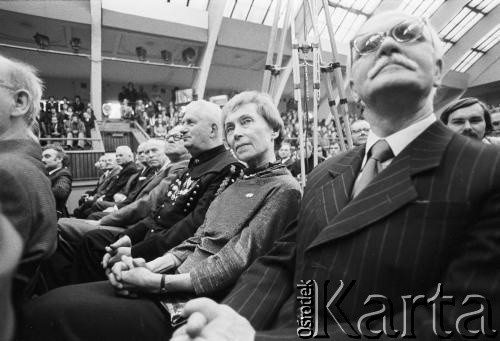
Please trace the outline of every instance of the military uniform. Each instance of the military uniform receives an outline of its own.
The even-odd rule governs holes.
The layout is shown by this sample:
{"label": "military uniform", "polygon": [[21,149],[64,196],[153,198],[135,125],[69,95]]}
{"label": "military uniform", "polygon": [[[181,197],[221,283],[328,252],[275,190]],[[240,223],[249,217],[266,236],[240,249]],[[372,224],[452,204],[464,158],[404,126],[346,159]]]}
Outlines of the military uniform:
{"label": "military uniform", "polygon": [[78,248],[73,267],[73,283],[101,280],[105,278],[100,262],[104,254],[104,247],[115,241],[122,235],[128,235],[132,242],[132,257],[141,257],[150,260],[160,256],[194,234],[197,228],[203,223],[207,209],[214,198],[237,179],[242,173],[243,165],[236,160],[232,154],[222,145],[203,153],[197,157],[191,159],[187,170],[171,183],[161,204],[146,217],[130,227],[122,233],[103,229],[91,231],[85,235],[81,244]]}

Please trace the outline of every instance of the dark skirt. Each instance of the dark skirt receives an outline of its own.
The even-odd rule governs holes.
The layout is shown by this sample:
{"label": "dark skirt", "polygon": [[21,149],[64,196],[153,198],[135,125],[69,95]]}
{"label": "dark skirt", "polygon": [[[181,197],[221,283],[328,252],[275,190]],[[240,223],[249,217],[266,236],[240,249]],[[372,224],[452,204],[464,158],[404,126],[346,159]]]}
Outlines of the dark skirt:
{"label": "dark skirt", "polygon": [[168,314],[162,310],[158,304],[148,297],[132,298],[127,298],[116,295],[111,285],[107,282],[94,282],[83,284],[67,286],[55,289],[27,303],[24,307],[18,329],[19,340],[161,340],[169,340],[173,331]]}

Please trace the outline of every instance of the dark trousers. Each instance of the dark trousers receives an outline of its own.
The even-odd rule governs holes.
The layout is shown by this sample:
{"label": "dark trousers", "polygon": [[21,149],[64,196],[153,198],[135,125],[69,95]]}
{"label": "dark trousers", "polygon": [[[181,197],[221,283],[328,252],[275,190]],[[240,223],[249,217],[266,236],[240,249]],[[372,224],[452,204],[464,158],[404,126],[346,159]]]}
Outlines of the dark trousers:
{"label": "dark trousers", "polygon": [[127,340],[168,340],[173,332],[168,316],[154,301],[146,297],[133,299],[116,296],[111,285],[106,282],[98,282],[68,286],[53,290],[42,296],[32,300],[24,307],[19,327],[19,340]]}
{"label": "dark trousers", "polygon": [[100,230],[94,230],[86,233],[81,242],[76,249],[75,257],[73,260],[71,272],[71,283],[75,284],[98,281],[107,280],[104,269],[101,264],[105,251],[105,247],[118,239],[121,232],[106,230],[102,229]]}

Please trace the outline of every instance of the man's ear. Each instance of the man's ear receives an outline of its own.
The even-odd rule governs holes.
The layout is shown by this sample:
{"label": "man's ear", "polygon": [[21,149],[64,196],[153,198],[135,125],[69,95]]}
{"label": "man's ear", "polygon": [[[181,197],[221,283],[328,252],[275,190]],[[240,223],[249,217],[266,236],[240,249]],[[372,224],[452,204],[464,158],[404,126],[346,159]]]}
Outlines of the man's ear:
{"label": "man's ear", "polygon": [[436,62],[434,76],[434,81],[433,85],[436,87],[437,87],[441,86],[443,66],[443,60],[441,59],[437,59]]}
{"label": "man's ear", "polygon": [[17,90],[14,95],[15,105],[14,109],[11,114],[11,116],[19,117],[20,116],[24,116],[28,111],[30,107],[30,95],[26,90],[22,89],[21,90]]}
{"label": "man's ear", "polygon": [[211,128],[210,137],[214,138],[218,136],[219,134],[219,128],[216,123],[212,123],[211,126]]}

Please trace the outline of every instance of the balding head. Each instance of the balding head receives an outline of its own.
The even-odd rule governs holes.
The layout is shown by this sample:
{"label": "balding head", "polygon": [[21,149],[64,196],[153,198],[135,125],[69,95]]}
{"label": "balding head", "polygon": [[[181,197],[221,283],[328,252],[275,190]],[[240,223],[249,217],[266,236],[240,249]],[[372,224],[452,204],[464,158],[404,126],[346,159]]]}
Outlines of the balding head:
{"label": "balding head", "polygon": [[194,157],[202,152],[216,147],[222,145],[222,117],[220,108],[216,104],[202,100],[192,102],[185,107],[185,114],[182,121],[183,126],[182,131],[184,138],[184,144],[187,149]]}
{"label": "balding head", "polygon": [[0,56],[0,139],[18,138],[26,136],[32,137],[30,127],[40,110],[40,104],[43,88],[43,83],[37,75],[37,70],[31,66],[22,62],[10,59]]}
{"label": "balding head", "polygon": [[133,160],[133,153],[129,146],[118,146],[116,149],[116,161],[118,165],[123,165]]}

